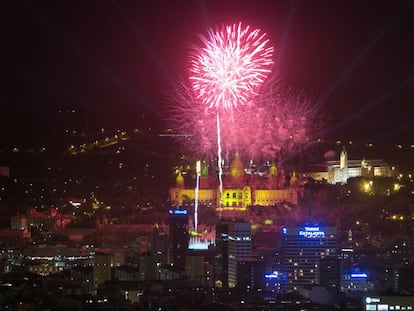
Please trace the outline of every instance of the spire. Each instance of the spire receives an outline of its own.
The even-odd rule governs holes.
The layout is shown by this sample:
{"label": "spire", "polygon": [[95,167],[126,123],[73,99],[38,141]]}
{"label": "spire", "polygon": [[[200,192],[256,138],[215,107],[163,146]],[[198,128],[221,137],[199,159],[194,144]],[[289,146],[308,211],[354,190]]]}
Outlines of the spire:
{"label": "spire", "polygon": [[367,162],[365,158],[365,157],[364,155],[362,162],[361,163],[361,167],[366,168],[368,166]]}
{"label": "spire", "polygon": [[204,160],[202,165],[201,172],[201,176],[203,177],[207,177],[209,175],[208,168],[208,167],[205,161]]}
{"label": "spire", "polygon": [[345,169],[347,168],[348,160],[347,152],[345,146],[343,146],[343,148],[340,154],[340,169]]}
{"label": "spire", "polygon": [[277,173],[277,169],[275,164],[273,161],[272,164],[270,168],[269,169],[269,174],[272,178],[275,177],[276,177]]}
{"label": "spire", "polygon": [[289,181],[291,187],[295,187],[299,184],[297,184],[298,182],[297,175],[296,177],[296,173],[294,170],[290,179],[290,183]]}
{"label": "spire", "polygon": [[182,174],[180,169],[176,178],[176,186],[179,188],[184,188],[184,179],[182,175]]}

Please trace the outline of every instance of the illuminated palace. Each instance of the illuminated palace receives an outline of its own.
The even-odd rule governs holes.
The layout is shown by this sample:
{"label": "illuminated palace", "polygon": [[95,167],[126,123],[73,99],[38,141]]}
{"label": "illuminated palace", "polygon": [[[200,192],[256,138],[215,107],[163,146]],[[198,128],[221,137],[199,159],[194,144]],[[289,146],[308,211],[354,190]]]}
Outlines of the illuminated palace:
{"label": "illuminated palace", "polygon": [[[279,172],[275,164],[272,164],[267,167],[265,172],[256,172],[245,168],[237,153],[234,159],[228,168],[224,170],[223,181],[223,195],[220,197],[218,182],[218,177],[209,174],[207,165],[204,164],[200,172],[198,202],[203,203],[211,203],[216,205],[217,209],[245,211],[247,206],[271,206],[283,201],[297,204],[298,192],[298,182],[294,173],[291,178],[289,184],[285,185],[285,177],[283,172]],[[170,201],[178,205],[195,200],[195,185],[186,186],[181,172],[179,172],[176,181],[175,187],[170,188]]]}
{"label": "illuminated palace", "polygon": [[349,160],[347,151],[344,146],[340,154],[339,160],[327,161],[323,163],[312,166],[311,170],[302,174],[305,176],[310,177],[316,180],[320,180],[324,179],[329,183],[334,184],[341,183],[345,184],[349,178],[362,176],[370,178],[377,177],[391,177],[394,172],[394,168],[391,167],[381,159],[375,159]]}

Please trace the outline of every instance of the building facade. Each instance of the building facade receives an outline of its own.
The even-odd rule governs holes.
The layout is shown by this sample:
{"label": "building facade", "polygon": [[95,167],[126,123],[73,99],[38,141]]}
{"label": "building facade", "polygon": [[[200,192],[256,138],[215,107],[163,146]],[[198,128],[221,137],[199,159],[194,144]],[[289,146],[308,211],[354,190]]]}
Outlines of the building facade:
{"label": "building facade", "polygon": [[169,230],[170,246],[169,248],[171,256],[170,257],[170,261],[173,265],[175,269],[184,271],[186,267],[185,259],[189,244],[189,231],[188,225],[189,221],[188,210],[186,209],[173,209],[169,211]]}
{"label": "building facade", "polygon": [[316,180],[320,180],[324,179],[331,184],[345,184],[349,178],[356,177],[365,177],[369,178],[378,177],[392,177],[394,173],[394,169],[381,159],[356,159],[352,160],[348,159],[348,154],[344,146],[340,153],[339,160],[333,160],[310,166],[306,171],[301,174],[306,177],[310,177]]}
{"label": "building facade", "polygon": [[324,258],[336,254],[336,227],[305,226],[303,227],[284,227],[281,234],[282,242],[282,261],[283,271],[285,278],[284,290],[289,291],[298,291],[305,286],[320,284],[320,261]]}
{"label": "building facade", "polygon": [[251,260],[252,252],[251,229],[250,223],[246,222],[229,222],[228,245],[228,281],[229,287],[233,287],[237,286],[237,277],[238,273],[237,269],[238,265],[238,262]]}
{"label": "building facade", "polygon": [[[201,171],[198,193],[198,201],[201,203],[212,203],[220,210],[235,210],[244,211],[249,206],[271,206],[284,201],[297,205],[298,199],[298,189],[296,183],[285,183],[285,177],[282,170],[278,171],[274,163],[267,165],[265,171],[252,171],[251,169],[245,168],[243,163],[236,154],[235,158],[228,167],[223,168],[223,192],[220,194],[217,176],[209,176],[206,163]],[[186,187],[184,183],[184,178],[179,171],[176,180],[176,186],[170,188],[169,195],[171,202],[177,205],[181,205],[187,201],[194,201],[195,197],[196,187]]]}

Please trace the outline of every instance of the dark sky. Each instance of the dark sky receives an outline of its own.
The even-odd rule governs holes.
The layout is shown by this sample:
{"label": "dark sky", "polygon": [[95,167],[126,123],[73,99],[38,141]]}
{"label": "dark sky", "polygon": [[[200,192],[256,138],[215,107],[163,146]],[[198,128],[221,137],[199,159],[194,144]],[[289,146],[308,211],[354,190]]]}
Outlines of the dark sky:
{"label": "dark sky", "polygon": [[326,108],[331,124],[330,128],[320,135],[329,138],[343,138],[378,141],[414,143],[413,113],[414,95],[414,3],[410,1],[224,1],[170,1],[64,1],[5,1],[1,3],[0,15],[2,89],[0,93],[1,137],[19,134],[19,122],[32,122],[53,121],[55,111],[62,106],[75,107],[83,112],[91,122],[102,123],[112,120],[131,128],[140,126],[142,112],[158,118],[162,114],[165,98],[164,94],[180,76],[185,76],[190,44],[196,42],[198,33],[204,34],[208,27],[241,21],[261,29],[268,34],[277,52],[277,70],[294,86],[312,91],[318,97],[318,104]]}

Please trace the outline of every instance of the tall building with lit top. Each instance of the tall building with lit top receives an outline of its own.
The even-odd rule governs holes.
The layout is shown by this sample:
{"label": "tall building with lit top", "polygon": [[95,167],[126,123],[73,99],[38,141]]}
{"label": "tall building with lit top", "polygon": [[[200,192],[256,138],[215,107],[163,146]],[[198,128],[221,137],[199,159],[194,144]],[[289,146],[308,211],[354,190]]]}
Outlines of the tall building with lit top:
{"label": "tall building with lit top", "polygon": [[336,238],[337,232],[335,227],[305,226],[303,227],[286,227],[282,228],[281,236],[282,240],[282,260],[283,272],[286,278],[284,286],[284,290],[289,291],[296,291],[308,285],[313,285],[320,284],[320,260],[336,253]]}
{"label": "tall building with lit top", "polygon": [[189,235],[188,228],[189,218],[187,209],[173,209],[169,211],[169,232],[170,248],[169,246],[170,254],[170,261],[176,269],[185,270],[185,259],[188,248],[189,242]]}

